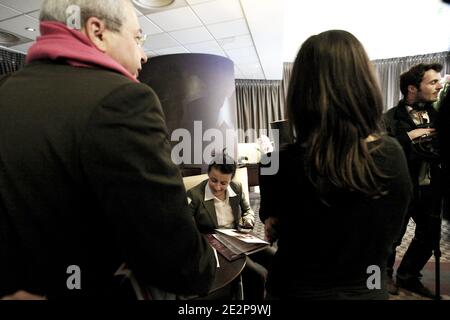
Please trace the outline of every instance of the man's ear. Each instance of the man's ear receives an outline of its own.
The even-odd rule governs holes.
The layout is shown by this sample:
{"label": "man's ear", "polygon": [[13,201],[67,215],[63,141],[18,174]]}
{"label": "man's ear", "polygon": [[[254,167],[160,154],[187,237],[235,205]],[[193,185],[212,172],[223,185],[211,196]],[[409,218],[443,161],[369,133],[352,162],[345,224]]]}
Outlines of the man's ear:
{"label": "man's ear", "polygon": [[417,93],[418,89],[418,88],[413,85],[408,85],[408,94],[413,95],[415,95]]}
{"label": "man's ear", "polygon": [[105,34],[107,31],[105,24],[103,21],[96,17],[90,17],[86,22],[84,27],[82,31],[97,48],[102,52],[106,52],[107,46],[106,48]]}

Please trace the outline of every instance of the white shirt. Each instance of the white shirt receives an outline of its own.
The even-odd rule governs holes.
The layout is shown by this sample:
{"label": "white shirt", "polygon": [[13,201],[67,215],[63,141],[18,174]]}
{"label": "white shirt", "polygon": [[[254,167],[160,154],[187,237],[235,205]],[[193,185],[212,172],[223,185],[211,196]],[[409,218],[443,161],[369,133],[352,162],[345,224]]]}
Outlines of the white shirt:
{"label": "white shirt", "polygon": [[218,225],[219,228],[234,228],[234,217],[232,211],[231,205],[229,203],[229,197],[233,197],[237,196],[230,186],[228,186],[226,191],[224,200],[219,199],[213,195],[208,182],[205,187],[205,195],[204,200],[207,201],[213,199],[215,208]]}
{"label": "white shirt", "polygon": [[414,110],[411,106],[406,106],[407,111],[409,114],[411,118],[416,125],[420,125],[426,123],[430,123],[430,119],[428,114],[427,111],[418,111]]}
{"label": "white shirt", "polygon": [[[426,123],[430,123],[430,119],[428,114],[427,111],[416,111],[410,106],[406,106],[406,108],[411,118],[416,125],[420,125]],[[419,172],[419,185],[423,186],[424,185],[430,185],[431,180],[430,179],[430,167],[429,162],[423,161]]]}

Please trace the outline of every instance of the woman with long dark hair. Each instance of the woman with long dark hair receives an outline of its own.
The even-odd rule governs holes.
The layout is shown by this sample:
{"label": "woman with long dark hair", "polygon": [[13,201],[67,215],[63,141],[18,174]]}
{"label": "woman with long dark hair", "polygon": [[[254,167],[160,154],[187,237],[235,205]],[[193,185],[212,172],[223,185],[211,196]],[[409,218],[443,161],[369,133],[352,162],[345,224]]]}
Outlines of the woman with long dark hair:
{"label": "woman with long dark hair", "polygon": [[411,195],[411,183],[404,154],[398,143],[382,133],[381,125],[382,107],[381,93],[370,62],[361,43],[349,31],[331,30],[310,37],[304,42],[295,61],[288,96],[288,108],[289,120],[296,138],[294,144],[290,145],[279,153],[279,170],[275,176],[261,176],[261,201],[260,218],[265,222],[266,236],[271,241],[278,240],[278,250],[268,281],[268,292],[272,298],[347,299],[387,299],[385,269],[386,261],[394,239],[400,229]]}

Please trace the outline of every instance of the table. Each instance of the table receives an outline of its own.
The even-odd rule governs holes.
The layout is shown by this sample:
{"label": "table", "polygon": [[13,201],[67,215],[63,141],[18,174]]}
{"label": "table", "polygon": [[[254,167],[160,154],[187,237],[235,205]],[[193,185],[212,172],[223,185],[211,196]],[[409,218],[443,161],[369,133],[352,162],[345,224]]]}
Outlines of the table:
{"label": "table", "polygon": [[218,253],[218,258],[220,266],[217,270],[213,283],[209,292],[210,294],[228,285],[240,275],[245,266],[246,262],[246,255],[240,258],[233,261],[229,261],[222,256],[222,255]]}
{"label": "table", "polygon": [[[196,295],[188,296],[187,295],[181,296],[162,290],[152,286],[142,286],[134,276],[131,270],[127,268],[126,264],[123,264],[116,273],[117,276],[122,275],[129,280],[136,296],[137,300],[171,300],[178,299],[182,300],[199,299],[208,299],[208,297],[226,286],[239,277],[246,264],[246,255],[233,261],[229,261],[220,254],[218,253],[218,259],[220,267],[217,268],[215,276],[208,295],[204,296],[200,296]],[[240,292],[237,293],[238,297],[242,298],[242,287]]]}
{"label": "table", "polygon": [[[233,296],[235,300],[243,300],[243,291],[242,280],[240,276],[246,264],[246,256],[243,256],[235,260],[229,261],[220,254],[218,252],[218,258],[220,266],[216,269],[215,279],[214,279],[208,294],[203,296],[194,295],[190,296],[177,296],[177,299],[184,300],[215,300],[232,299]],[[233,285],[229,290],[225,287]]]}

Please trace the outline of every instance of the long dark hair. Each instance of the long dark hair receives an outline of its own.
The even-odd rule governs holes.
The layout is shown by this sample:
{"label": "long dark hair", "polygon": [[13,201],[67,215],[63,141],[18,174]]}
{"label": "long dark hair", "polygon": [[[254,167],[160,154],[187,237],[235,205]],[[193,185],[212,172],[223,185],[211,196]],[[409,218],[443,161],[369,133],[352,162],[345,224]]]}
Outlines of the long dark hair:
{"label": "long dark hair", "polygon": [[301,47],[294,64],[288,95],[288,111],[298,144],[305,148],[305,164],[306,174],[314,185],[321,190],[324,184],[361,192],[370,196],[380,196],[382,192],[379,178],[383,177],[374,162],[366,140],[369,136],[378,137],[383,107],[381,93],[370,61],[362,45],[351,33],[340,30],[331,30],[309,37]]}

